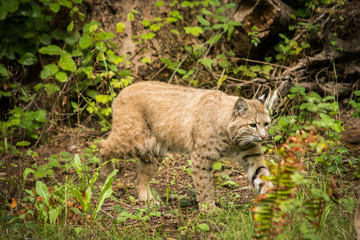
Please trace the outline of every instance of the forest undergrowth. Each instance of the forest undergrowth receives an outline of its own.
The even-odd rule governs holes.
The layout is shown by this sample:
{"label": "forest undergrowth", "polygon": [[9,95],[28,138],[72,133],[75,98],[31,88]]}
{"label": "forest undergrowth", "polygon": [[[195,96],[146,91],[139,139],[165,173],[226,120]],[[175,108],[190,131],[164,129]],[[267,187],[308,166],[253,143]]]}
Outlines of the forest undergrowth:
{"label": "forest undergrowth", "polygon": [[[237,7],[236,3],[213,0],[199,1],[160,1],[148,3],[158,10],[166,7],[166,12],[152,19],[145,19],[137,7],[127,11],[127,19],[134,24],[140,24],[146,33],[131,36],[140,53],[145,51],[155,40],[167,35],[177,38],[177,53],[159,52],[151,58],[144,56],[137,63],[130,54],[118,55],[120,47],[112,41],[129,26],[122,22],[115,24],[116,32],[105,31],[101,23],[85,14],[91,9],[92,1],[72,0],[21,1],[5,0],[0,4],[0,96],[1,102],[0,137],[0,231],[3,239],[29,238],[36,239],[252,239],[355,239],[353,218],[360,191],[360,148],[342,138],[343,130],[360,126],[360,94],[356,72],[345,72],[337,61],[337,56],[345,51],[338,36],[346,38],[347,17],[353,1],[313,0],[299,1],[291,5],[291,25],[272,39],[272,49],[261,55],[255,50],[263,44],[259,27],[254,25],[247,32],[242,29],[243,23],[235,21],[231,16]],[[162,203],[158,206],[138,201],[133,182],[136,170],[136,159],[114,159],[118,168],[103,181],[99,180],[99,163],[98,142],[105,137],[111,128],[111,102],[122,89],[141,80],[138,75],[150,75],[147,80],[161,80],[169,83],[201,88],[221,90],[229,94],[251,98],[275,90],[287,81],[291,83],[274,110],[269,136],[263,147],[274,188],[262,196],[258,195],[239,165],[226,158],[213,164],[216,203],[219,208],[216,212],[202,212],[198,210],[191,174],[191,161],[189,155],[171,154],[165,158],[152,182],[151,192]],[[310,58],[321,52],[319,34],[327,24],[337,24],[331,41],[333,62],[321,61],[318,69],[311,65],[305,71],[299,64],[305,58]],[[246,56],[236,56],[229,42],[240,32],[244,32],[250,45]],[[338,87],[352,84],[352,91],[345,95],[303,82],[299,77],[307,74],[321,87],[321,80]],[[360,28],[360,18],[353,17],[352,31],[358,33]],[[134,73],[133,65],[144,65],[144,72]],[[161,67],[148,74],[150,65]],[[355,77],[350,82],[347,76]]]}

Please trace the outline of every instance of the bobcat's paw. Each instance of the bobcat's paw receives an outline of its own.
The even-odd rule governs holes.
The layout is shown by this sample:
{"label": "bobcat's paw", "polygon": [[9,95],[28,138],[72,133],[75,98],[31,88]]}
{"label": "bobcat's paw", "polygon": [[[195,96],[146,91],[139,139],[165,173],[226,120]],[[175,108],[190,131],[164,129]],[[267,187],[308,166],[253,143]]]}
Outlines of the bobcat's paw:
{"label": "bobcat's paw", "polygon": [[199,202],[199,209],[201,212],[212,213],[220,213],[218,212],[222,210],[214,204],[216,203],[210,204],[206,203],[200,204]]}
{"label": "bobcat's paw", "polygon": [[273,187],[273,183],[270,181],[265,181],[261,184],[260,185],[259,194],[262,195],[268,192],[268,190],[272,188]]}
{"label": "bobcat's paw", "polygon": [[140,201],[143,201],[147,203],[151,206],[156,205],[160,205],[160,202],[157,200],[156,200],[151,191],[149,187],[147,187],[140,190],[139,188],[138,191],[138,196]]}
{"label": "bobcat's paw", "polygon": [[101,180],[105,180],[112,172],[114,170],[115,170],[114,164],[111,162],[106,163],[104,166],[101,167],[100,171],[99,176]]}

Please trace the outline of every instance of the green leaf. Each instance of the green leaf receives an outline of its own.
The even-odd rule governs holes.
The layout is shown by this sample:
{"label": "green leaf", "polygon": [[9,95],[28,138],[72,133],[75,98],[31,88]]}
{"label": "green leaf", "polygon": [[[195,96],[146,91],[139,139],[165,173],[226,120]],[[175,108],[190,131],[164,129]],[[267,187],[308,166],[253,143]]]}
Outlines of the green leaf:
{"label": "green leaf", "polygon": [[84,21],[85,17],[85,15],[79,11],[78,13],[77,13],[80,20],[83,21]]}
{"label": "green leaf", "polygon": [[152,63],[151,59],[145,57],[141,59],[141,62],[145,64],[147,63],[151,64]]}
{"label": "green leaf", "polygon": [[81,227],[77,227],[73,230],[75,230],[77,236],[79,236],[79,235],[83,230],[83,228]]}
{"label": "green leaf", "polygon": [[97,21],[93,20],[88,23],[84,25],[83,30],[84,33],[90,33],[94,32],[97,28],[101,26],[101,24]]}
{"label": "green leaf", "polygon": [[343,130],[343,126],[342,128],[341,123],[333,123],[332,125],[331,123],[331,127],[335,132],[339,133]]}
{"label": "green leaf", "polygon": [[78,189],[74,188],[73,191],[73,193],[80,204],[81,205],[83,210],[85,211],[87,209],[87,205],[86,205],[82,196],[82,195]]}
{"label": "green leaf", "polygon": [[220,29],[224,27],[224,24],[216,24],[211,27],[216,30]]}
{"label": "green leaf", "polygon": [[200,225],[196,226],[204,231],[210,231],[210,229],[208,225],[209,224],[203,223],[202,224],[198,224]]}
{"label": "green leaf", "polygon": [[64,40],[67,36],[64,31],[56,30],[52,32],[51,35],[57,40]]}
{"label": "green leaf", "polygon": [[86,92],[87,96],[88,96],[94,99],[97,95],[97,91],[95,90],[89,90],[89,88]]}
{"label": "green leaf", "polygon": [[150,30],[154,32],[158,31],[159,30],[160,30],[163,25],[162,23],[157,23],[159,24],[154,24],[150,25]]}
{"label": "green leaf", "polygon": [[242,23],[240,22],[238,22],[231,20],[230,19],[227,23],[232,26],[242,26]]}
{"label": "green leaf", "polygon": [[211,69],[212,69],[212,66],[211,66],[214,62],[215,64],[215,61],[211,59],[199,59],[198,62],[199,62]]}
{"label": "green leaf", "polygon": [[91,46],[93,42],[91,37],[88,36],[88,35],[84,35],[80,37],[79,42],[79,46],[83,49],[85,49]]}
{"label": "green leaf", "polygon": [[96,56],[96,60],[100,62],[103,61],[105,61],[103,52],[98,52],[100,53]]}
{"label": "green leaf", "polygon": [[213,166],[214,171],[221,171],[222,167],[222,163],[218,161],[214,163]]}
{"label": "green leaf", "polygon": [[192,203],[186,199],[182,198],[181,200],[180,198],[179,205],[182,207],[187,207],[192,206]]}
{"label": "green leaf", "polygon": [[251,71],[256,72],[260,72],[262,69],[260,65],[253,65],[249,67]]}
{"label": "green leaf", "polygon": [[124,23],[120,22],[116,24],[116,28],[117,32],[123,32],[123,31],[126,26]]}
{"label": "green leaf", "polygon": [[23,182],[25,183],[26,178],[28,174],[33,173],[36,171],[30,168],[26,168],[23,173]]}
{"label": "green leaf", "polygon": [[34,116],[36,121],[44,123],[46,122],[46,111],[42,109],[41,109],[37,111],[36,112],[35,116]]}
{"label": "green leaf", "polygon": [[39,51],[41,54],[54,55],[60,55],[62,54],[62,50],[59,46],[55,45],[48,45],[50,46],[46,46],[39,49]]}
{"label": "green leaf", "polygon": [[105,200],[106,199],[110,197],[112,193],[112,183],[114,179],[114,176],[117,174],[118,170],[116,169],[107,177],[99,195],[99,198],[98,203],[95,210],[95,217],[100,210]]}
{"label": "green leaf", "polygon": [[64,83],[66,82],[68,78],[65,72],[60,71],[55,74],[55,78],[60,82]]}
{"label": "green leaf", "polygon": [[55,224],[57,219],[61,212],[63,207],[61,206],[57,206],[56,208],[50,209],[48,213],[49,215],[49,222],[52,226],[53,225]]}
{"label": "green leaf", "polygon": [[79,8],[75,6],[71,9],[71,10],[69,14],[70,17],[72,17],[75,13],[79,11]]}
{"label": "green leaf", "polygon": [[50,10],[54,12],[55,13],[57,13],[60,9],[60,4],[58,3],[50,3],[49,6]]}
{"label": "green leaf", "polygon": [[182,69],[177,68],[176,70],[175,68],[175,71],[183,75],[186,74],[186,71]]}
{"label": "green leaf", "polygon": [[83,165],[78,154],[75,154],[73,164],[72,162],[72,166],[76,169],[75,170],[79,176],[81,176],[82,170],[82,165]]}
{"label": "green leaf", "polygon": [[162,20],[162,18],[158,17],[157,17],[152,20],[155,22],[161,22]]}
{"label": "green leaf", "polygon": [[[217,15],[218,14],[222,13],[226,10],[222,7],[218,8],[216,10]],[[224,20],[224,22],[225,22],[225,21]]]}
{"label": "green leaf", "polygon": [[171,33],[178,35],[180,35],[180,32],[179,31],[175,29],[171,29]]}
{"label": "green leaf", "polygon": [[229,3],[224,6],[227,8],[233,8],[237,7],[237,4],[233,3]]}
{"label": "green leaf", "polygon": [[205,8],[202,8],[201,11],[202,14],[209,16],[213,15],[213,13],[209,11]]}
{"label": "green leaf", "polygon": [[0,79],[8,79],[9,77],[10,76],[8,71],[4,64],[0,63]]}
{"label": "green leaf", "polygon": [[151,32],[150,32],[146,34],[142,34],[141,37],[142,39],[147,40],[152,39],[157,35],[155,33]]}
{"label": "green leaf", "polygon": [[42,43],[44,45],[49,45],[51,42],[51,36],[49,34],[43,33],[45,34],[42,34],[39,38],[40,43]]}
{"label": "green leaf", "polygon": [[196,17],[201,24],[205,26],[210,26],[210,22],[204,18],[200,16],[196,15]]}
{"label": "green leaf", "polygon": [[74,21],[71,21],[69,25],[67,27],[67,31],[70,32],[73,30],[74,25]]}
{"label": "green leaf", "polygon": [[70,9],[72,8],[72,3],[70,1],[66,0],[57,0],[60,5],[64,6]]}
{"label": "green leaf", "polygon": [[218,34],[208,40],[208,43],[212,45],[216,43],[221,39],[222,35],[223,34]]}
{"label": "green leaf", "polygon": [[111,96],[107,95],[102,95],[100,94],[95,97],[96,102],[106,104],[107,102],[111,102],[112,100]]}
{"label": "green leaf", "polygon": [[42,181],[37,181],[35,186],[36,188],[36,192],[43,200],[46,205],[49,206],[49,200],[51,196],[51,194],[49,192],[48,188],[45,183],[41,182]]}
{"label": "green leaf", "polygon": [[110,32],[98,32],[100,33],[95,33],[94,35],[94,39],[97,40],[109,40],[115,36],[115,34]]}
{"label": "green leaf", "polygon": [[145,20],[141,21],[141,24],[145,27],[149,27],[151,25],[151,21],[149,20]]}
{"label": "green leaf", "polygon": [[48,66],[47,64],[41,72],[40,75],[41,79],[45,79],[56,74],[59,70],[58,66],[54,64],[48,64]]}
{"label": "green leaf", "polygon": [[18,61],[21,64],[27,66],[32,65],[36,63],[38,59],[37,58],[33,53],[27,52],[25,53],[24,53]]}
{"label": "green leaf", "polygon": [[192,34],[194,36],[198,36],[204,32],[202,28],[197,26],[193,27],[184,27],[185,32],[188,34]]}
{"label": "green leaf", "polygon": [[230,41],[232,34],[234,30],[234,26],[230,25],[228,25],[227,40]]}
{"label": "green leaf", "polygon": [[92,195],[92,191],[90,187],[91,186],[89,186],[86,191],[85,194],[86,194],[85,199],[86,204],[89,205],[91,204]]}
{"label": "green leaf", "polygon": [[164,5],[164,1],[157,1],[159,2],[155,2],[154,5],[157,7],[162,7]]}
{"label": "green leaf", "polygon": [[227,20],[228,19],[224,16],[219,15],[215,15],[215,18],[219,20],[220,21],[225,23]]}
{"label": "green leaf", "polygon": [[1,7],[0,10],[0,20],[4,20],[6,18],[7,14],[7,12],[5,8]]}
{"label": "green leaf", "polygon": [[134,13],[137,13],[137,11],[133,9],[127,14],[127,18],[131,21],[134,21],[135,20]]}
{"label": "green leaf", "polygon": [[3,0],[2,3],[2,8],[4,8],[7,12],[14,13],[19,7],[19,1],[17,0]]}
{"label": "green leaf", "polygon": [[70,71],[74,71],[76,67],[75,61],[74,61],[69,53],[66,52],[62,54],[58,63],[59,67],[60,67],[65,70]]}
{"label": "green leaf", "polygon": [[107,59],[111,62],[115,64],[117,64],[122,63],[124,59],[123,58],[123,57],[118,56],[114,54],[109,54],[108,56],[107,54]]}

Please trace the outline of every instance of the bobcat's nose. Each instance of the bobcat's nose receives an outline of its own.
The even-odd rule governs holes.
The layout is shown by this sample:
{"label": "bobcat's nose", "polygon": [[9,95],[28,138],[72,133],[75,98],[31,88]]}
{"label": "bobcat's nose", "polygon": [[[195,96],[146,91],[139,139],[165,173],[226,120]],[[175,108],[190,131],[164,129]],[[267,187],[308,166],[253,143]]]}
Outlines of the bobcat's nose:
{"label": "bobcat's nose", "polygon": [[264,139],[268,136],[264,135],[259,136],[263,139]]}

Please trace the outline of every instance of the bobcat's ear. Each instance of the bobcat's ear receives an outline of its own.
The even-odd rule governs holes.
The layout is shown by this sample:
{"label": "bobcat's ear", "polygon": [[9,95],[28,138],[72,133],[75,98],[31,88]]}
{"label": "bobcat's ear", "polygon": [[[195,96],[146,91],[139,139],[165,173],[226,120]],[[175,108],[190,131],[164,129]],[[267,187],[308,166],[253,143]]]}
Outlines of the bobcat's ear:
{"label": "bobcat's ear", "polygon": [[233,109],[233,114],[237,116],[240,115],[244,114],[248,109],[249,106],[248,105],[245,99],[241,97],[239,97],[239,98],[236,102]]}
{"label": "bobcat's ear", "polygon": [[265,94],[256,99],[259,101],[263,104],[264,104],[266,99],[265,100],[266,95]]}
{"label": "bobcat's ear", "polygon": [[270,115],[272,115],[275,106],[276,107],[278,105],[279,101],[279,94],[277,88],[272,94],[268,93],[268,97],[266,99],[264,103],[265,107],[269,112]]}

